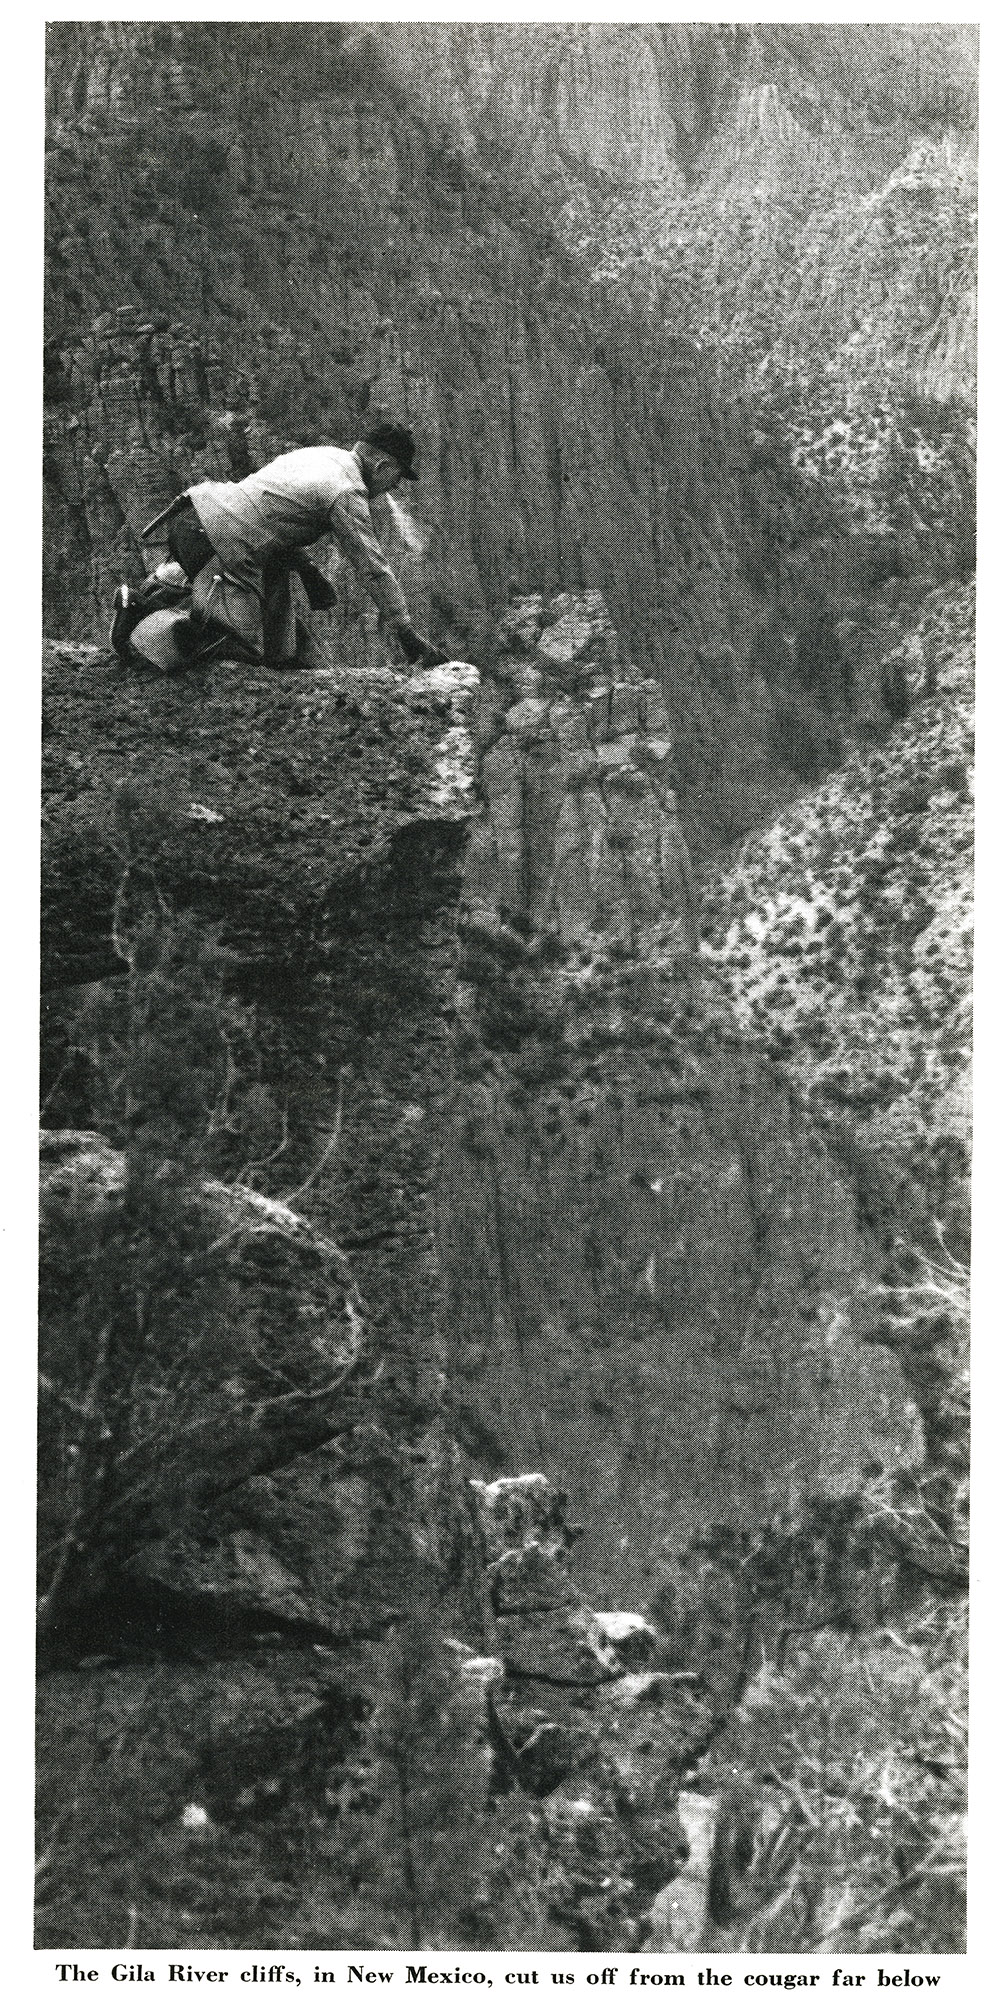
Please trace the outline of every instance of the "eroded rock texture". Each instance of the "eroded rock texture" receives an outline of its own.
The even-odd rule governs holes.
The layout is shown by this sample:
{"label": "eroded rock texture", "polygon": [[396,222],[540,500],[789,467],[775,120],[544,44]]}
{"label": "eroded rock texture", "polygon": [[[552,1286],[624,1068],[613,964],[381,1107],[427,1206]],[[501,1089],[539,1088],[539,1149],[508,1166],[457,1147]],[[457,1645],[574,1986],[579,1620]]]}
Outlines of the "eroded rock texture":
{"label": "eroded rock texture", "polygon": [[[570,1570],[575,1537],[556,1487],[540,1472],[465,1485],[452,1436],[446,1381],[456,1354],[432,1237],[434,1194],[450,1155],[448,1077],[461,835],[476,804],[470,729],[478,677],[459,665],[416,681],[320,674],[280,683],[220,666],[189,682],[142,681],[92,650],[62,646],[49,657],[47,913],[54,950],[46,1012],[55,1110],[83,1100],[102,996],[143,971],[127,951],[135,897],[169,882],[175,902],[223,925],[239,983],[254,996],[265,1077],[284,1082],[288,1143],[268,1180],[285,1198],[160,1164],[179,1253],[209,1278],[188,1286],[175,1258],[170,1296],[154,1299],[102,1480],[83,1486],[80,1398],[109,1411],[116,1349],[88,1348],[88,1330],[120,1236],[152,1211],[137,1176],[149,1153],[127,1123],[118,1147],[97,1132],[60,1126],[44,1134],[45,1462],[54,1475],[42,1521],[48,1663],[40,1688],[40,1814],[46,1834],[39,1941],[114,1942],[125,1896],[149,1944],[465,1943],[509,1937],[575,1947],[632,1940],[683,1847],[674,1807],[678,1771],[708,1741],[713,1719],[694,1675],[662,1668],[659,1635],[633,1602],[596,1611]],[[318,771],[338,767],[345,782],[298,832],[281,779],[308,724]],[[128,759],[152,713],[141,813]],[[598,604],[569,605],[568,620],[612,641]],[[67,1536],[87,1537],[88,1558],[54,1575]],[[256,823],[264,813],[274,830],[272,865]],[[245,874],[254,838],[263,868]],[[243,747],[258,753],[240,782]]]}
{"label": "eroded rock texture", "polygon": [[481,795],[465,872],[463,1006],[458,1033],[459,1090],[450,1132],[440,1226],[463,1440],[505,1466],[554,1464],[588,1528],[583,1560],[595,1590],[612,1590],[617,1575],[650,1589],[702,1522],[758,1519],[804,1488],[835,1495],[856,1488],[865,1462],[914,1463],[921,1439],[899,1370],[885,1351],[860,1341],[872,1322],[872,1254],[860,1235],[853,1195],[798,1102],[745,1047],[699,977],[692,947],[694,918],[690,868],[660,750],[672,725],[657,690],[619,662],[617,641],[596,597],[522,605],[503,622],[501,667],[483,691]]}
{"label": "eroded rock texture", "polygon": [[466,860],[465,895],[471,917],[507,918],[566,947],[597,933],[632,947],[663,914],[676,911],[688,941],[693,920],[690,864],[671,787],[670,721],[659,683],[619,663],[617,639],[600,593],[566,594],[545,605],[540,597],[523,600],[505,617],[498,634],[502,648],[491,688],[484,698],[478,725],[482,748],[480,785],[485,807],[474,825]]}
{"label": "eroded rock texture", "polygon": [[[110,1942],[119,1934],[115,1883],[131,1883],[160,1937],[253,1942],[259,1934],[217,1876],[201,1898],[148,1885],[186,1867],[185,1804],[203,1801],[224,1848],[257,1811],[235,1802],[251,1787],[271,1826],[298,1797],[302,1764],[337,1762],[367,1708],[360,1646],[390,1630],[424,1591],[463,1632],[480,1626],[480,1591],[466,1579],[470,1536],[443,1405],[444,1334],[431,1221],[455,979],[455,906],[472,779],[466,727],[477,676],[463,665],[420,681],[323,673],[286,679],[226,667],[172,683],[135,676],[95,649],[61,646],[48,659],[45,913],[50,946],[44,1039],[56,1132],[48,1135],[47,1445],[55,1481],[42,1558],[54,1671],[43,1684],[41,1811],[47,1825],[71,1794],[84,1815],[77,1888],[65,1872],[43,1930],[47,1939]],[[94,1101],[102,1012],[128,986],[127,1035],[155,1005],[145,943],[168,897],[200,935],[222,934],[233,984],[254,1009],[258,1084],[283,1109],[256,1171],[241,1141],[239,1185],[192,1181],[185,1159],[160,1158],[158,1077],[146,1081],[143,1127],[126,1101],[119,1145],[67,1129]],[[137,1787],[138,1740],[121,1729],[143,1687],[144,1742],[159,1742],[151,1779],[164,1801],[153,1821],[120,1812],[119,1798]],[[89,1745],[107,1712],[121,1717],[108,1788],[94,1788]],[[122,1256],[135,1258],[149,1328],[136,1340],[117,1285]],[[146,1668],[59,1665],[90,1656],[162,1661],[152,1680]],[[67,1537],[87,1540],[88,1562],[74,1554],[71,1589],[59,1553]],[[176,977],[185,1021],[194,945]],[[108,1445],[92,1445],[87,1408],[103,1413]],[[195,1734],[185,1724],[199,1684],[201,1723]]]}
{"label": "eroded rock texture", "polygon": [[[139,527],[198,477],[237,477],[290,442],[353,438],[372,415],[387,411],[416,425],[423,468],[407,533],[391,509],[384,530],[411,599],[451,650],[473,659],[513,593],[602,590],[628,656],[659,682],[677,722],[670,754],[690,835],[730,837],[759,819],[784,788],[836,762],[851,709],[874,713],[879,656],[912,576],[960,576],[970,565],[971,58],[968,31],[871,30],[804,37],[802,31],[439,24],[417,32],[334,24],[64,24],[49,30],[46,414],[46,607],[52,633],[100,637],[119,576],[140,574]],[[353,585],[336,578],[342,606],[329,623],[334,658],[381,659]]]}
{"label": "eroded rock texture", "polygon": [[[796,1634],[828,1627],[828,1671],[891,1686],[870,1636],[963,1581],[963,1266],[923,1262],[905,1236],[943,1216],[962,1251],[968,575],[971,559],[972,39],[963,29],[453,24],[55,23],[49,33],[46,438],[43,1048],[46,1130],[39,1943],[61,1946],[716,1948],[778,1878],[739,1864],[740,1906],[716,1900],[718,1829],[735,1825],[716,1743],[768,1760],[741,1693],[765,1682],[795,1738],[823,1696],[812,1647],[788,1681]],[[323,634],[327,668],[284,675],[223,662],[170,679],[127,672],[101,647],[113,585],[141,573],[140,526],[195,478],[238,477],[289,443],[352,438],[379,412],[416,425],[421,484],[375,514],[419,619],[457,660],[427,675],[394,671],[370,610],[323,549],[341,599]],[[917,1878],[895,1818],[868,1858],[876,1903]],[[810,1819],[789,1800],[781,1825],[801,1843]]]}

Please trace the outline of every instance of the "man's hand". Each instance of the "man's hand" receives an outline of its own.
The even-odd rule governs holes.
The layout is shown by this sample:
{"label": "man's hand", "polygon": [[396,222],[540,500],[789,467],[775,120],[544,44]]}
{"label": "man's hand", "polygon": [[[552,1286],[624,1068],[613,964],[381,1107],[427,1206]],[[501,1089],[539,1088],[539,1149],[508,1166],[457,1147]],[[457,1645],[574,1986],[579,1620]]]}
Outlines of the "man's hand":
{"label": "man's hand", "polygon": [[422,635],[409,623],[403,623],[397,627],[397,636],[408,663],[422,666],[426,668],[446,663],[448,656],[436,647]]}

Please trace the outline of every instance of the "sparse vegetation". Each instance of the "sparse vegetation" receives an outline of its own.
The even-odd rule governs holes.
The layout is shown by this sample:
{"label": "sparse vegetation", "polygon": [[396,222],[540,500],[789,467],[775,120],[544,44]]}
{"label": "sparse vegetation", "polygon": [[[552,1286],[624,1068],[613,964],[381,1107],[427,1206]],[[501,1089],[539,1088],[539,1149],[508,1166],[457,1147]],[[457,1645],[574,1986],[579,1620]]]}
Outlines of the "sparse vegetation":
{"label": "sparse vegetation", "polygon": [[[641,1949],[652,1904],[687,1858],[675,1792],[696,1773],[717,1830],[695,1941],[708,1951],[955,1952],[964,1940],[968,830],[973,532],[973,30],[956,25],[372,24],[53,23],[48,38],[46,601],[58,641],[47,648],[44,1162],[40,1433],[39,1944],[64,1948]],[[239,477],[289,444],[356,436],[365,417],[395,412],[418,425],[422,482],[395,558],[420,621],[481,665],[471,912],[455,935],[468,791],[440,810],[472,712],[435,682],[394,674],[352,577],[338,582],[327,672],[288,676],[218,663],[179,678],[128,673],[103,650],[113,585],[141,571],[136,525],[190,481]],[[682,823],[708,875],[700,964]],[[564,1568],[575,1538],[555,1477],[588,1527],[576,1576]]]}
{"label": "sparse vegetation", "polygon": [[928,1456],[921,1470],[867,1474],[859,1489],[840,1501],[810,1499],[744,1534],[712,1530],[694,1546],[652,1606],[671,1666],[691,1658],[716,1694],[723,1726],[697,1783],[721,1799],[725,1829],[737,1821],[744,1833],[712,1895],[709,1947],[730,1951],[957,1951],[965,1936],[965,1865],[968,1545],[965,1377],[968,1307],[966,1272],[946,1255],[926,1262],[907,1252],[901,1280],[880,1289],[888,1337],[901,1339],[928,1433]]}
{"label": "sparse vegetation", "polygon": [[965,1935],[966,1620],[961,1606],[932,1602],[914,1616],[868,1636],[823,1632],[796,1644],[783,1666],[764,1664],[747,1690],[718,1749],[715,1770],[744,1775],[755,1827],[752,1860],[739,1874],[721,1926],[711,1932],[711,1944],[724,1951],[923,1953],[960,1951]]}
{"label": "sparse vegetation", "polygon": [[[858,755],[769,828],[751,836],[704,889],[703,954],[724,985],[739,1019],[776,1060],[786,1032],[786,1065],[850,1173],[863,1210],[876,1218],[897,1215],[926,1248],[935,1217],[950,1226],[960,1248],[968,1236],[967,1186],[971,823],[966,781],[972,726],[972,590],[960,586],[936,591],[927,599],[916,628],[901,647],[913,703],[884,745]],[[937,689],[928,695],[926,661],[941,656]]]}
{"label": "sparse vegetation", "polygon": [[[255,1167],[284,1150],[284,1119],[256,1071],[253,1017],[227,994],[220,948],[193,918],[173,916],[149,884],[140,908],[128,917],[131,872],[126,868],[114,926],[123,975],[88,996],[70,1030],[58,1091],[72,1092],[85,1133],[52,1136],[44,1191],[40,1353],[40,1625],[46,1646],[58,1646],[114,1585],[136,1550],[221,1490],[333,1434],[356,1354],[360,1316],[354,1287],[333,1248],[328,1263],[290,1211],[250,1192]],[[304,1293],[300,1303],[290,1281],[296,1270]]]}
{"label": "sparse vegetation", "polygon": [[475,1682],[466,1687],[455,1656],[444,1643],[436,1604],[414,1610],[379,1653],[369,1720],[334,1802],[336,1817],[331,1829],[338,1847],[341,1896],[335,1894],[335,1937],[343,1946],[444,1949],[494,1942],[497,1935],[486,1889],[492,1829],[487,1810],[490,1761],[481,1688]]}

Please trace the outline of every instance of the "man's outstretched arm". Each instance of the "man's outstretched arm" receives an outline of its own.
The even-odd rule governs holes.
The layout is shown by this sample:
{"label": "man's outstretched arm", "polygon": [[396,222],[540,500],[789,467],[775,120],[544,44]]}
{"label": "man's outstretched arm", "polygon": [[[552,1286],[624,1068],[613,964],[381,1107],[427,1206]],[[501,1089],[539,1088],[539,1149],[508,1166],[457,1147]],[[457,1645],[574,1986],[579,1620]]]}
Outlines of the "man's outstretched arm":
{"label": "man's outstretched arm", "polygon": [[335,503],[330,514],[330,523],[338,545],[368,589],[382,616],[394,629],[408,661],[432,664],[444,657],[413,627],[404,595],[375,535],[367,502],[360,494],[349,492]]}

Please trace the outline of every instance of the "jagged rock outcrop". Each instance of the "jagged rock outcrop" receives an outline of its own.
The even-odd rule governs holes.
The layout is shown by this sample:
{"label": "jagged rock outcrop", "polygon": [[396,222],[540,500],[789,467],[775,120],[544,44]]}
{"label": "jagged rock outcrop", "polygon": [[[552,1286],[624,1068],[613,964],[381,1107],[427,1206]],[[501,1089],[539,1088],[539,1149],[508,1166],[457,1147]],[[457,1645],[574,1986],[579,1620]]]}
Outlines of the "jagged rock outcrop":
{"label": "jagged rock outcrop", "polygon": [[[137,528],[150,509],[198,477],[236,476],[290,442],[355,436],[368,416],[385,409],[417,425],[423,472],[410,527],[389,508],[384,529],[411,602],[452,650],[474,657],[512,594],[602,589],[628,655],[657,680],[679,724],[671,752],[685,825],[705,842],[746,828],[790,780],[837,761],[851,708],[870,710],[882,644],[872,595],[924,567],[960,575],[969,558],[969,426],[951,390],[935,423],[870,382],[846,408],[859,348],[852,334],[822,395],[802,378],[782,400],[786,354],[760,375],[795,259],[796,218],[766,232],[805,140],[800,278],[787,352],[820,340],[822,207],[839,171],[852,175],[832,227],[845,245],[837,286],[856,319],[862,208],[886,255],[895,204],[909,230],[900,313],[939,297],[968,302],[969,270],[955,252],[956,230],[968,229],[968,186],[939,197],[942,229],[920,221],[917,182],[899,192],[899,161],[941,118],[929,82],[937,74],[968,145],[969,54],[914,56],[913,31],[881,31],[890,64],[868,127],[828,31],[628,28],[435,24],[414,37],[377,25],[62,24],[50,30],[46,426],[46,604],[50,630],[98,637],[119,574],[138,574]],[[329,623],[334,657],[377,666],[383,653],[353,587],[336,577],[342,605]],[[722,185],[724,158],[737,154],[751,196],[752,150],[766,127],[775,168],[761,207]],[[747,405],[714,356],[754,353]],[[761,66],[785,110],[737,129],[736,111],[763,104]],[[530,179],[529,123],[557,173]],[[874,92],[872,30],[856,41],[858,72]],[[920,354],[925,332],[906,321],[905,351]],[[946,326],[934,350],[957,354],[960,336]]]}
{"label": "jagged rock outcrop", "polygon": [[543,937],[556,936],[564,947],[597,934],[631,946],[657,920],[674,912],[688,941],[692,928],[692,890],[689,861],[670,784],[672,741],[667,707],[658,682],[619,664],[616,637],[600,593],[566,594],[545,605],[540,597],[522,600],[505,616],[498,635],[504,649],[477,725],[482,746],[480,779],[484,808],[474,826],[467,853],[464,896],[470,916],[505,917]]}
{"label": "jagged rock outcrop", "polygon": [[[316,1874],[303,1870],[296,1918],[274,1856],[307,1814],[332,1827],[324,1797],[366,1721],[373,1649],[425,1591],[466,1641],[483,1629],[479,1569],[444,1409],[445,1332],[432,1232],[456,965],[455,912],[473,772],[467,727],[478,676],[460,662],[431,676],[248,673],[226,664],[172,681],[131,673],[97,649],[63,644],[47,654],[44,906],[48,943],[43,1042],[52,1161],[44,1271],[49,1424],[94,1474],[81,1515],[80,1459],[52,1450],[53,1534],[82,1533],[92,1556],[64,1591],[40,1695],[40,1813],[48,1854],[39,1937],[60,1944],[117,1941],[125,1892],[148,1942],[261,1943],[263,1935],[331,1935],[310,1910]],[[207,974],[221,931],[239,1012],[223,1013]],[[262,1146],[243,1138],[241,1103],[265,1099],[277,1108]],[[114,1136],[70,1143],[62,1135],[112,1108]],[[92,1781],[93,1744],[107,1726],[114,1734],[101,1786]],[[229,1172],[193,1175],[185,1161],[216,1146]],[[231,1071],[252,1053],[252,1100],[239,1099]],[[202,1099],[201,1068],[218,1051],[222,1083]],[[182,1889],[197,1843],[204,1889]],[[183,1819],[192,1802],[209,1816],[206,1839]],[[158,956],[157,938],[174,921],[175,957]],[[121,1050],[132,1065],[125,1097],[117,1081]]]}
{"label": "jagged rock outcrop", "polygon": [[[692,887],[672,794],[649,766],[643,710],[674,734],[656,695],[620,663],[617,642],[597,598],[522,605],[503,622],[500,655],[481,692],[481,806],[473,827],[465,884],[463,982],[456,1045],[459,1087],[447,1145],[438,1237],[454,1335],[452,1368],[461,1440],[486,1464],[548,1463],[563,1480],[588,1531],[581,1561],[589,1589],[601,1596],[621,1576],[643,1603],[701,1525],[759,1520],[801,1488],[836,1496],[857,1487],[864,1461],[912,1465],[921,1455],[920,1429],[893,1357],[860,1339],[872,1326],[873,1251],[861,1240],[853,1194],[795,1099],[741,1046],[724,1008],[710,1002],[692,954]],[[564,898],[574,880],[571,931],[564,939]],[[564,853],[563,831],[580,825],[574,855]],[[671,868],[659,866],[658,816]]]}
{"label": "jagged rock outcrop", "polygon": [[471,1482],[484,1543],[495,1618],[490,1642],[499,1653],[499,1672],[487,1680],[500,1785],[516,1788],[542,1803],[526,1814],[526,1836],[537,1848],[540,1892],[552,1919],[583,1949],[607,1940],[632,1949],[641,1939],[641,1922],[656,1888],[671,1879],[686,1849],[675,1807],[680,1772],[706,1747],[714,1722],[693,1674],[664,1672],[656,1664],[659,1636],[637,1612],[592,1611],[572,1577],[568,1560],[574,1536],[567,1525],[563,1495],[540,1473]]}
{"label": "jagged rock outcrop", "polygon": [[44,772],[44,985],[67,985],[115,967],[110,924],[117,891],[130,864],[154,874],[163,893],[222,922],[226,941],[248,963],[326,955],[332,913],[379,896],[381,878],[400,918],[435,903],[458,866],[473,799],[473,762],[465,727],[479,676],[462,661],[428,675],[396,675],[387,666],[364,673],[256,671],[226,661],[213,671],[191,670],[177,680],[129,671],[100,649],[56,643],[46,655]]}

